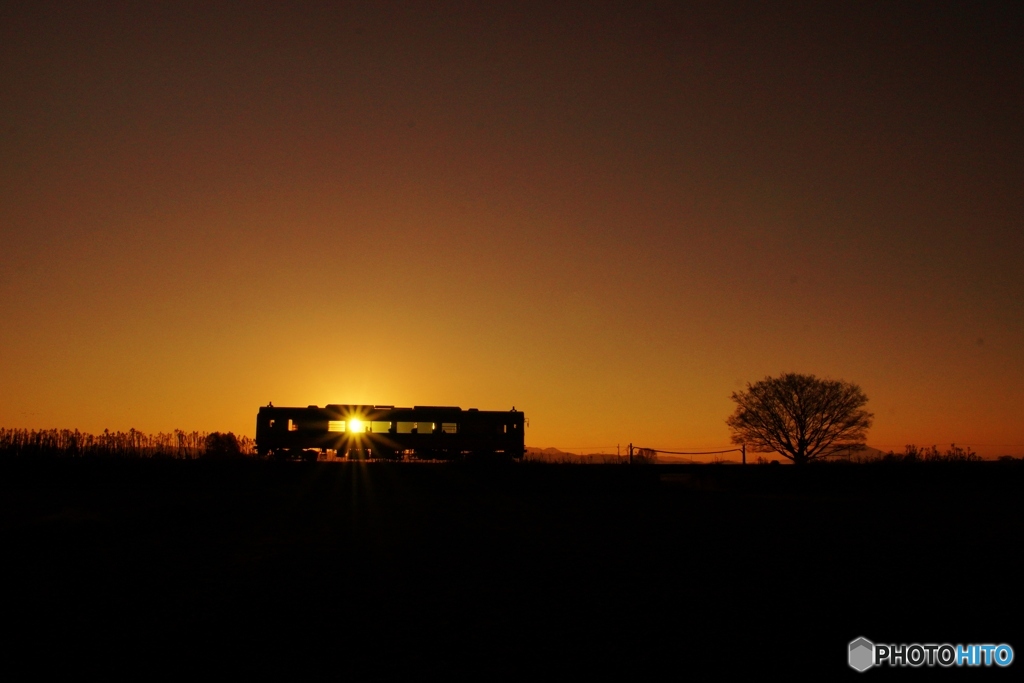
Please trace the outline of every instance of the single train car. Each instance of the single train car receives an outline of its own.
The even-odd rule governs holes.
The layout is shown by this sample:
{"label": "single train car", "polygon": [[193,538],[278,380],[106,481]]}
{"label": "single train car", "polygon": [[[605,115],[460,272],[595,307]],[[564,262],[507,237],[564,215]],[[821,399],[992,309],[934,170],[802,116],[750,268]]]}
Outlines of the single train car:
{"label": "single train car", "polygon": [[521,459],[525,451],[524,440],[525,417],[522,411],[483,411],[473,408],[465,410],[458,407],[420,406],[409,408],[363,405],[337,405],[298,407],[275,407],[271,404],[259,409],[256,430],[257,452],[264,457],[315,460],[323,456],[350,459],[398,460]]}

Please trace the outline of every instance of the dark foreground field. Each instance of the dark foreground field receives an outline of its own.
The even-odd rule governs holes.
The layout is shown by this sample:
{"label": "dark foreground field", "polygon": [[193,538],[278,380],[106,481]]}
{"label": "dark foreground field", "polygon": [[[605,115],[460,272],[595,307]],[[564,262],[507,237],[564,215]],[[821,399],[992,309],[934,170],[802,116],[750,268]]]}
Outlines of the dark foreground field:
{"label": "dark foreground field", "polygon": [[711,672],[807,671],[820,677],[849,674],[845,646],[858,635],[877,642],[1008,642],[1024,657],[1020,633],[1024,523],[1019,500],[1024,468],[1013,463],[797,468],[764,466],[660,469],[654,467],[522,465],[491,469],[419,464],[41,460],[0,462],[0,497],[5,575],[2,594],[7,658],[24,658],[37,667],[96,667],[152,674],[181,668],[294,672],[313,668],[328,676],[387,677],[394,673],[456,673],[494,677],[567,678],[594,670],[649,676],[666,663],[675,678]]}

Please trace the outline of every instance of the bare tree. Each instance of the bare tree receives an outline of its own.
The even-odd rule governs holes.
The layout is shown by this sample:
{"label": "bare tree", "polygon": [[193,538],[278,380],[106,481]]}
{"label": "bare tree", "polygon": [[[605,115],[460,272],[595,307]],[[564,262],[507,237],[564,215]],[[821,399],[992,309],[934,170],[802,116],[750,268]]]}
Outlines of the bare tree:
{"label": "bare tree", "polygon": [[232,432],[223,433],[217,432],[209,433],[205,438],[205,453],[206,457],[225,458],[238,457],[242,453],[238,439]]}
{"label": "bare tree", "polygon": [[867,431],[872,424],[873,414],[863,409],[868,399],[859,386],[844,381],[824,380],[811,375],[788,373],[775,378],[769,377],[752,385],[748,383],[745,391],[734,392],[731,397],[737,404],[736,411],[726,421],[732,432],[732,443],[746,444],[755,452],[776,452],[798,464],[803,464],[839,453],[863,449]]}

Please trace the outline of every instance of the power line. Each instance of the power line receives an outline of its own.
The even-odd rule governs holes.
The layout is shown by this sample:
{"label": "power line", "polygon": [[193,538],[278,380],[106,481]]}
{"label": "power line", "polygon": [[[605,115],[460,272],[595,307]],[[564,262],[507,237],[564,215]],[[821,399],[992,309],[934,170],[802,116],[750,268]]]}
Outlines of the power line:
{"label": "power line", "polygon": [[553,447],[557,450],[565,452],[577,450],[584,450],[607,449],[613,449],[618,447],[616,446],[590,446],[586,447]]}
{"label": "power line", "polygon": [[645,448],[637,446],[633,447],[641,450],[652,451],[658,453],[680,455],[693,455],[716,454],[720,454],[734,452],[742,452],[742,449],[738,448],[714,451],[673,451],[657,449]]}
{"label": "power line", "polygon": [[635,447],[631,442],[628,447],[629,459],[629,463],[633,465],[634,459],[634,452],[638,450],[642,456],[645,453],[664,454],[689,456],[698,455],[716,455],[737,452],[742,454],[742,465],[747,465],[746,449],[746,445],[742,444],[739,448],[726,449],[706,451],[676,451],[660,449],[654,449],[639,447]]}

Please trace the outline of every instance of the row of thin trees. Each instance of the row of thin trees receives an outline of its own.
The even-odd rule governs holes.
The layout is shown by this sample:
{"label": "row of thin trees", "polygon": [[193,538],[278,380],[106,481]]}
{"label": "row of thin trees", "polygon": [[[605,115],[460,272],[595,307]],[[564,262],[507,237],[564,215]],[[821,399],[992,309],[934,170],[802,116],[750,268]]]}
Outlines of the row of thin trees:
{"label": "row of thin trees", "polygon": [[923,462],[977,462],[982,460],[970,447],[963,448],[953,444],[944,452],[940,452],[936,446],[919,448],[915,445],[909,445],[905,447],[904,453],[900,454],[890,451],[876,459],[882,462],[902,462],[906,463]]}
{"label": "row of thin trees", "polygon": [[0,458],[27,457],[76,457],[193,459],[215,456],[225,457],[251,455],[255,453],[255,441],[247,436],[237,436],[232,433],[206,432],[176,430],[170,433],[149,434],[133,429],[126,432],[105,430],[100,434],[63,429],[36,430],[0,428]]}
{"label": "row of thin trees", "polygon": [[[962,447],[952,444],[950,448],[943,452],[935,446],[927,447],[919,447],[915,445],[907,445],[903,453],[897,453],[891,450],[886,453],[874,452],[866,455],[854,450],[845,454],[841,452],[835,454],[827,460],[823,459],[816,461],[822,463],[848,463],[865,464],[888,463],[937,463],[980,462],[984,460],[969,447]],[[770,460],[764,457],[757,457],[756,464],[777,464],[778,460]],[[1015,460],[1010,456],[1002,456],[999,460]]]}

